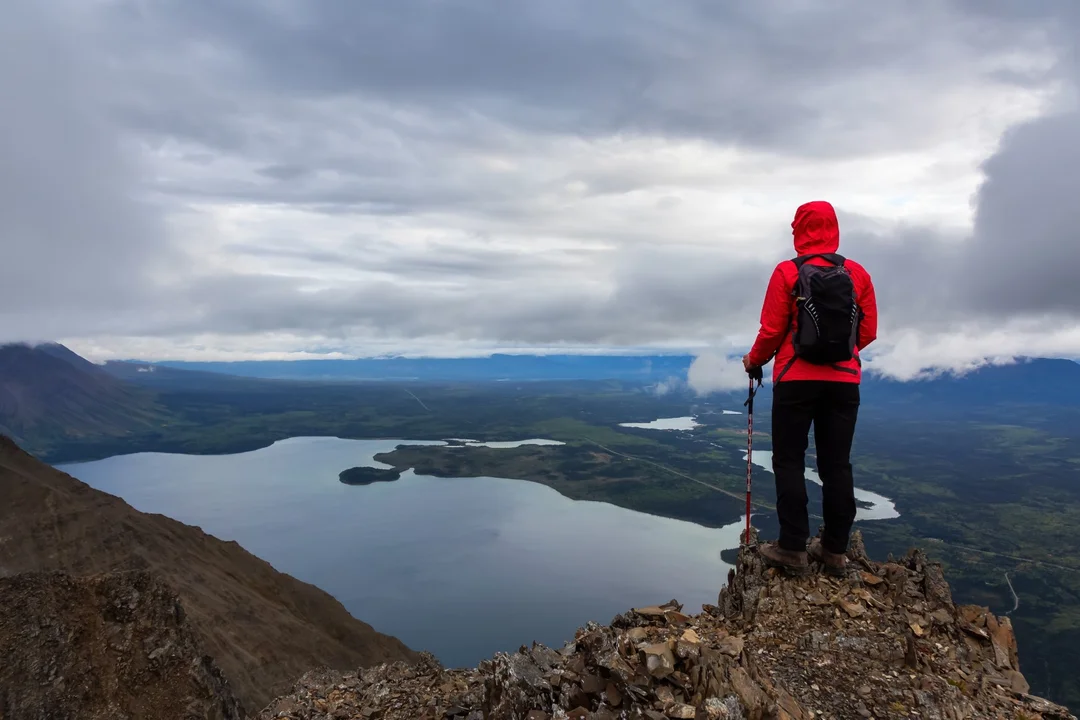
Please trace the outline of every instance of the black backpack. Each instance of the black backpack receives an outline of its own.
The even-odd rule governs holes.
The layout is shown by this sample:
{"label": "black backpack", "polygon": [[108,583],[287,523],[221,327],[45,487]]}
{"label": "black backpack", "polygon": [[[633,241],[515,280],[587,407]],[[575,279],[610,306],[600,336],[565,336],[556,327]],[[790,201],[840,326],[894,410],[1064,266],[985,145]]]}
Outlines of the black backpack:
{"label": "black backpack", "polygon": [[[862,313],[857,303],[854,285],[850,274],[844,266],[845,258],[835,253],[802,255],[793,259],[798,271],[798,278],[792,292],[796,303],[795,325],[792,336],[795,356],[813,364],[833,364],[849,360],[854,356],[859,323]],[[832,264],[826,267],[805,262],[814,257],[820,257]]]}

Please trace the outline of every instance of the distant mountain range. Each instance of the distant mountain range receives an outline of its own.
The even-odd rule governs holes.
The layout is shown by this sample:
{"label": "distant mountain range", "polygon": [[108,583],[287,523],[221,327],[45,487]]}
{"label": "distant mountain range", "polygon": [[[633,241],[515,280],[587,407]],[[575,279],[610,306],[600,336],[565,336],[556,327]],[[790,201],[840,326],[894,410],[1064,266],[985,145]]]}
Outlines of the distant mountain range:
{"label": "distant mountain range", "polygon": [[254,361],[222,362],[189,362],[171,361],[157,364],[166,367],[270,379],[412,381],[480,381],[607,380],[658,381],[673,377],[685,377],[693,357],[684,355],[625,356],[607,355],[516,355],[496,354],[488,357],[468,358],[377,358],[342,360]]}
{"label": "distant mountain range", "polygon": [[920,404],[951,404],[961,406],[981,406],[989,404],[1019,404],[1080,405],[1080,364],[1071,360],[1063,359],[1030,358],[1006,365],[986,366],[961,376],[948,374],[931,379],[903,382],[869,374],[864,382],[863,393],[864,401]]}
{"label": "distant mountain range", "polygon": [[[150,366],[142,363],[141,369],[156,368],[157,372],[183,370],[265,379],[341,381],[422,381],[426,382],[619,380],[628,382],[659,383],[685,380],[694,357],[687,355],[622,356],[576,355],[494,355],[482,358],[395,358],[340,360],[209,362],[165,362]],[[930,379],[903,382],[867,373],[863,383],[864,399],[869,402],[981,405],[1000,403],[1071,405],[1080,403],[1080,365],[1072,360],[1033,358],[1007,365],[987,366],[960,376],[946,374]],[[108,363],[108,371],[137,382],[153,383],[152,378],[135,376],[130,363]]]}
{"label": "distant mountain range", "polygon": [[[50,449],[73,443],[122,443],[131,438],[167,440],[179,422],[199,424],[199,409],[230,392],[266,398],[275,393],[304,393],[298,382],[387,384],[407,382],[435,383],[618,382],[664,388],[671,398],[683,396],[692,403],[694,394],[685,381],[693,357],[682,355],[626,356],[539,355],[499,355],[483,358],[405,358],[279,362],[189,363],[112,362],[96,366],[60,344],[32,345],[0,345],[0,430],[40,457],[48,456]],[[1030,359],[1007,365],[985,367],[962,376],[945,375],[934,379],[902,382],[867,374],[863,384],[864,406],[885,412],[918,417],[932,407],[939,413],[963,413],[980,408],[993,411],[1002,406],[1080,407],[1080,363],[1059,359]],[[763,401],[768,402],[769,386],[765,387]],[[176,415],[183,404],[185,417]]]}

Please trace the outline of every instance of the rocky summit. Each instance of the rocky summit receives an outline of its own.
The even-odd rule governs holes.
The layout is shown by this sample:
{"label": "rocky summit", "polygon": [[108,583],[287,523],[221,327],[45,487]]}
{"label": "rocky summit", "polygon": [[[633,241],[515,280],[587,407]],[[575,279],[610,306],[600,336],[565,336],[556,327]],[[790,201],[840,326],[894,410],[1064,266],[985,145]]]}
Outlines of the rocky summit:
{"label": "rocky summit", "polygon": [[688,615],[677,601],[632,610],[615,618],[608,627],[590,623],[558,651],[535,644],[512,654],[498,654],[475,669],[447,670],[428,654],[415,664],[386,664],[353,673],[313,671],[303,677],[291,693],[272,702],[258,717],[262,719],[465,720],[513,719],[532,720],[720,720],[806,720],[879,718],[1045,720],[1075,719],[1067,709],[1031,695],[1020,667],[1011,621],[995,616],[984,607],[955,605],[941,569],[918,550],[883,563],[870,561],[857,532],[848,554],[851,564],[849,576],[839,579],[817,572],[797,579],[765,567],[756,551],[756,540],[743,548],[716,605],[705,606],[700,614]]}

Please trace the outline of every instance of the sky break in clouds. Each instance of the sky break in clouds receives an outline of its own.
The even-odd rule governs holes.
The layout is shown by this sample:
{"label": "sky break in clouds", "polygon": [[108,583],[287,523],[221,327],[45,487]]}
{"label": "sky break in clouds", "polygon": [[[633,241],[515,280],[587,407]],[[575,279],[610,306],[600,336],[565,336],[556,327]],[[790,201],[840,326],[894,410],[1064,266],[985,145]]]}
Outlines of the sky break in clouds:
{"label": "sky break in clouds", "polygon": [[877,284],[882,320],[871,366],[904,378],[931,367],[959,368],[1014,355],[1080,356],[1080,294],[1075,293],[1080,216],[1080,8],[1069,0],[1034,0],[1028,3],[920,0],[886,6],[843,0],[812,2],[397,0],[391,3],[338,0],[56,0],[11,0],[0,13],[0,257],[0,341],[59,339],[96,358],[236,359],[384,354],[481,354],[494,349],[743,351],[751,342],[771,266],[792,254],[789,224],[796,205],[814,198],[832,200],[841,216],[841,251],[865,264]]}

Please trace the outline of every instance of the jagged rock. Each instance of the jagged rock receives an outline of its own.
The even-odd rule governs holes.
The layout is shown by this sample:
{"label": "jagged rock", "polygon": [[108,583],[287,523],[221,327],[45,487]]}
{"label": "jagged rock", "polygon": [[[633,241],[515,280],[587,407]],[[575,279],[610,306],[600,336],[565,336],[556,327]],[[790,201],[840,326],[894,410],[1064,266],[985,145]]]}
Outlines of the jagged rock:
{"label": "jagged rock", "polygon": [[634,608],[631,612],[648,617],[667,617],[672,614],[680,614],[683,607],[677,600],[674,599],[660,606],[651,606],[640,608]]}
{"label": "jagged rock", "polygon": [[768,699],[763,689],[752,679],[743,667],[735,667],[730,674],[730,680],[731,686],[744,708],[749,720],[759,720],[763,715],[768,704]]}
{"label": "jagged rock", "polygon": [[737,699],[733,696],[722,699],[714,697],[709,698],[704,701],[704,711],[708,720],[744,720],[745,716],[741,707]]}
{"label": "jagged rock", "polygon": [[1011,668],[1016,667],[1017,653],[1017,646],[1010,619],[1005,617],[999,619],[987,613],[985,623],[989,634],[997,665],[1002,668]]}
{"label": "jagged rock", "polygon": [[646,666],[650,674],[656,678],[661,678],[666,677],[674,672],[675,668],[675,661],[670,648],[665,644],[658,643],[645,646],[642,650]]}
{"label": "jagged rock", "polygon": [[1030,692],[1030,685],[1019,671],[1015,670],[1006,670],[1004,676],[1009,680],[1011,689],[1018,694],[1026,694]]}
{"label": "jagged rock", "polygon": [[667,712],[668,717],[673,719],[694,720],[697,713],[696,709],[692,706],[681,703],[675,703]]}
{"label": "jagged rock", "polygon": [[742,653],[745,642],[744,638],[740,636],[729,636],[720,640],[718,644],[718,650],[724,654],[733,657],[737,657]]}
{"label": "jagged rock", "polygon": [[616,708],[620,706],[622,702],[622,694],[618,689],[617,685],[612,682],[609,682],[606,687],[605,692],[605,698],[608,704]]}
{"label": "jagged rock", "polygon": [[495,657],[493,675],[487,686],[487,696],[493,712],[500,717],[521,717],[542,703],[549,702],[555,695],[543,669],[536,662],[533,655],[519,652],[513,655],[500,654]]}
{"label": "jagged rock", "polygon": [[884,582],[882,578],[866,571],[860,571],[860,577],[864,583],[873,586],[877,586]]}
{"label": "jagged rock", "polygon": [[608,627],[589,622],[560,652],[537,646],[497,656],[474,670],[445,671],[430,657],[409,673],[404,663],[371,669],[356,676],[306,676],[295,691],[259,716],[269,719],[460,720],[673,720],[797,720],[910,717],[940,720],[1025,717],[1031,720],[1077,720],[1065,709],[1031,695],[1020,669],[1011,623],[980,607],[954,605],[940,569],[917,550],[897,562],[875,564],[867,556],[856,532],[847,557],[861,569],[842,579],[816,575],[792,579],[764,567],[753,543],[743,548],[716,605],[695,616],[684,615],[678,602],[635,609],[616,617]]}
{"label": "jagged rock", "polygon": [[851,602],[839,597],[837,601],[838,606],[846,612],[851,618],[856,618],[862,615],[866,612],[865,608],[857,602]]}

